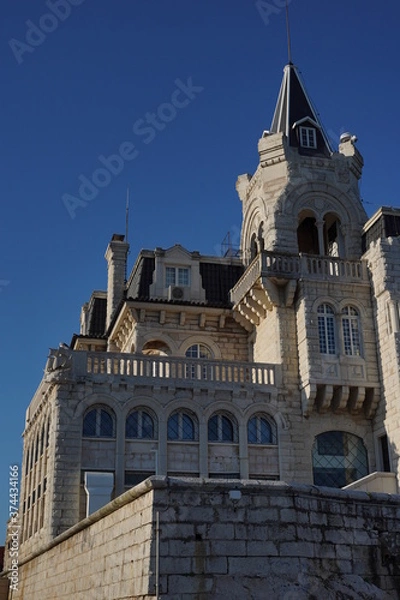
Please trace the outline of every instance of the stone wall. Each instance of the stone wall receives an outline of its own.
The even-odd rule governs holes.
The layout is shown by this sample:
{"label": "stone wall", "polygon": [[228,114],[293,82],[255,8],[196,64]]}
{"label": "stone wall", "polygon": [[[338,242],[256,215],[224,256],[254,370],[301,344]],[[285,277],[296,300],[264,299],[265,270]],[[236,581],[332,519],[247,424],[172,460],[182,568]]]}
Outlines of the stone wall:
{"label": "stone wall", "polygon": [[[127,600],[156,598],[157,584],[162,600],[302,600],[321,598],[328,600],[346,599],[385,600],[400,598],[400,497],[381,494],[371,494],[305,486],[290,486],[282,482],[210,480],[155,477],[142,483],[65,533],[20,566],[20,592],[12,600],[70,600]],[[159,561],[156,551],[159,534]]]}

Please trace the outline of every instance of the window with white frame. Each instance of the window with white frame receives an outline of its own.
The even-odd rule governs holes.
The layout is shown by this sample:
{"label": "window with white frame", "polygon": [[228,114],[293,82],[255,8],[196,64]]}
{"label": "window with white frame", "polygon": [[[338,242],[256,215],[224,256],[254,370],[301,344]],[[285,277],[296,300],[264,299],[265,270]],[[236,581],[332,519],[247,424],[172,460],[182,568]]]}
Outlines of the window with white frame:
{"label": "window with white frame", "polygon": [[341,312],[342,316],[342,328],[344,351],[346,355],[359,356],[361,355],[360,330],[359,315],[358,311],[352,306],[348,306],[343,308]]}
{"label": "window with white frame", "polygon": [[211,358],[211,352],[208,347],[202,344],[194,344],[187,349],[185,353],[185,356],[189,358],[201,358],[199,359],[207,358]]}
{"label": "window with white frame", "polygon": [[195,441],[197,438],[197,434],[195,422],[191,416],[185,412],[179,411],[171,415],[168,420],[167,433],[168,440],[173,441]]}
{"label": "window with white frame", "polygon": [[249,419],[248,424],[248,444],[269,444],[273,445],[276,444],[276,428],[265,415],[258,414]]}
{"label": "window with white frame", "polygon": [[336,353],[335,330],[335,318],[334,311],[330,305],[325,303],[318,306],[317,310],[318,316],[319,349],[322,354],[327,354],[332,355]]}
{"label": "window with white frame", "polygon": [[306,127],[302,126],[299,128],[300,138],[300,145],[305,148],[317,149],[316,129],[311,127]]}
{"label": "window with white frame", "polygon": [[[190,359],[210,359],[212,356],[211,352],[208,347],[202,344],[196,343],[189,347],[186,351],[185,356]],[[207,379],[207,365],[196,364],[192,362],[192,363],[186,365],[186,377],[192,379]]]}
{"label": "window with white frame", "polygon": [[115,438],[115,421],[113,415],[109,409],[101,407],[95,407],[87,412],[83,421],[83,437],[90,437]]}
{"label": "window with white frame", "polygon": [[172,285],[181,286],[190,286],[190,268],[186,267],[182,267],[168,266],[165,271],[165,287],[168,287]]}
{"label": "window with white frame", "polygon": [[156,431],[155,422],[152,416],[144,410],[140,409],[129,414],[126,420],[125,433],[127,439],[156,439]]}

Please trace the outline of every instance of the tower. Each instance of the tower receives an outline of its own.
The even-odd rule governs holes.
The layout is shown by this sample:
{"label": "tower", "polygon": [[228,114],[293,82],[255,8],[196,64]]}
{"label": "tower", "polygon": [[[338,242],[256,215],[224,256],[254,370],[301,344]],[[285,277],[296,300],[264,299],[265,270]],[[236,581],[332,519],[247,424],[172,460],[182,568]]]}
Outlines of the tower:
{"label": "tower", "polygon": [[[252,325],[253,360],[280,363],[282,368],[281,412],[287,416],[289,441],[282,477],[330,485],[346,485],[375,466],[372,420],[380,393],[374,320],[367,263],[362,257],[362,229],[367,217],[360,198],[358,185],[364,161],[355,145],[357,139],[349,134],[342,135],[338,153],[332,150],[318,115],[311,102],[297,68],[290,62],[285,68],[282,82],[270,130],[263,133],[258,145],[259,163],[253,176],[241,174],[236,185],[243,208],[241,248],[246,271],[231,292],[236,319]],[[337,444],[339,450],[333,457],[324,452],[323,444]],[[344,457],[344,445],[353,448],[350,456]]]}

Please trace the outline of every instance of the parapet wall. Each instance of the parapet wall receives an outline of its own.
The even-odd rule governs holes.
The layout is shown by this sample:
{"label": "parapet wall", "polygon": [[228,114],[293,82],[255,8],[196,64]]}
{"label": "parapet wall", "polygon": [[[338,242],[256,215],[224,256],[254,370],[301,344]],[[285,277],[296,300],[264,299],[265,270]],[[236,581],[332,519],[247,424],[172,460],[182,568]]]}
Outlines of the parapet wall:
{"label": "parapet wall", "polygon": [[55,540],[52,546],[38,553],[20,566],[20,593],[13,595],[13,600],[127,600],[156,598],[157,589],[162,600],[305,600],[320,598],[327,600],[345,599],[384,600],[400,598],[400,496],[343,491],[309,486],[291,486],[282,482],[232,481],[153,477],[125,494]]}

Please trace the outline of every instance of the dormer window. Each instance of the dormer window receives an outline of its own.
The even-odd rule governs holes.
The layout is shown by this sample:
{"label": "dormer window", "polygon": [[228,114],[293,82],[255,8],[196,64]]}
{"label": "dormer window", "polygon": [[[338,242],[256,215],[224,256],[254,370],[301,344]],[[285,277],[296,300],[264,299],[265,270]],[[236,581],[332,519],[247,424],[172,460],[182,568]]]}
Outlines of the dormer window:
{"label": "dormer window", "polygon": [[166,267],[165,276],[165,287],[174,286],[190,286],[190,269],[182,267]]}
{"label": "dormer window", "polygon": [[315,128],[309,127],[300,126],[299,130],[300,136],[300,145],[305,148],[317,149],[317,145],[316,130]]}

